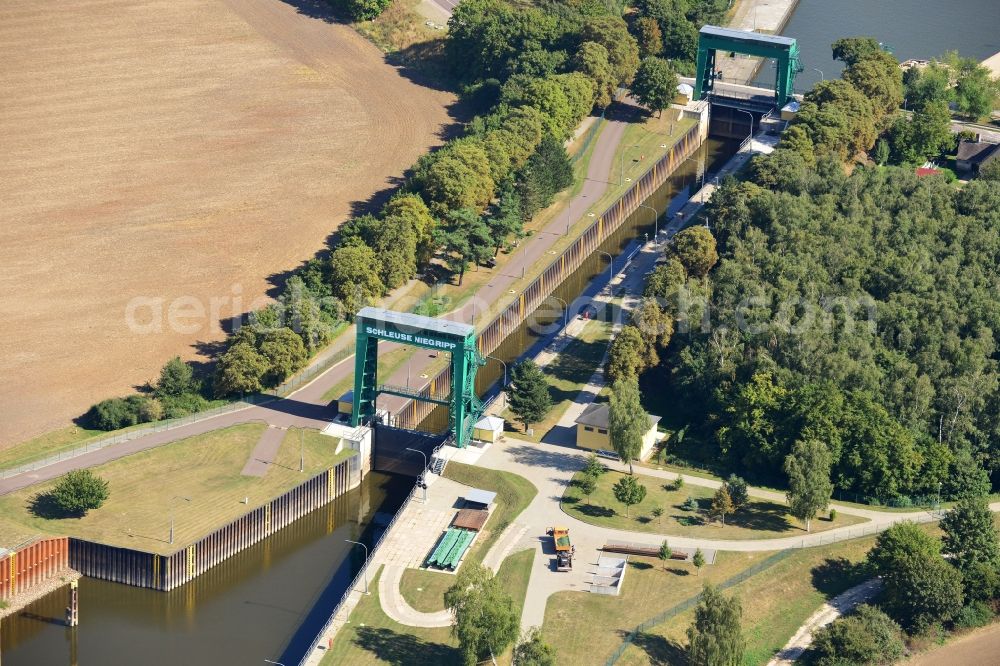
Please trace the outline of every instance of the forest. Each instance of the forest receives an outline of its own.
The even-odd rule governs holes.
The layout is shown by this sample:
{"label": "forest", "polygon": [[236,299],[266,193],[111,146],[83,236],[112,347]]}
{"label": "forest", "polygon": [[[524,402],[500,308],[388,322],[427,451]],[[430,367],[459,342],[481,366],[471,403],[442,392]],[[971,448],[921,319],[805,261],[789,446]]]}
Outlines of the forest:
{"label": "forest", "polygon": [[673,319],[673,333],[653,359],[638,363],[646,391],[667,390],[655,402],[668,405],[678,423],[690,424],[685,438],[670,453],[686,460],[735,471],[757,482],[783,485],[782,463],[797,441],[816,440],[826,443],[832,457],[831,477],[839,492],[898,505],[988,492],[1000,451],[1000,383],[998,377],[1000,314],[1000,182],[979,179],[960,186],[941,176],[919,178],[912,167],[880,166],[863,155],[900,121],[893,113],[904,82],[889,58],[874,49],[864,53],[864,40],[842,40],[841,55],[848,63],[843,80],[822,82],[809,95],[775,153],[757,158],[744,178],[724,181],[704,212],[717,246],[718,261],[710,271],[692,269],[692,249],[681,247],[652,275],[646,290]]}

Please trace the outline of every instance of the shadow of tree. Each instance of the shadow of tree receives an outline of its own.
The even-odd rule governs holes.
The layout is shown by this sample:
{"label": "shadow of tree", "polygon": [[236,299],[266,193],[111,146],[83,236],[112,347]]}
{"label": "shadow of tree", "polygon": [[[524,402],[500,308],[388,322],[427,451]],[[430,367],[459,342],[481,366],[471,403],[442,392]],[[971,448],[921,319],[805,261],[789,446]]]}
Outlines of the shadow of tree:
{"label": "shadow of tree", "polygon": [[852,587],[863,582],[872,576],[865,562],[853,562],[842,557],[837,558],[828,558],[811,569],[811,580],[814,587],[829,598],[835,596]]}
{"label": "shadow of tree", "polygon": [[686,576],[690,575],[690,571],[686,570],[687,569],[675,568],[671,567],[666,569],[667,572],[678,576]]}
{"label": "shadow of tree", "polygon": [[794,527],[787,517],[787,507],[778,503],[754,501],[753,503],[726,517],[726,524],[732,526],[755,530],[784,531]]}
{"label": "shadow of tree", "polygon": [[53,496],[50,492],[46,492],[37,494],[30,499],[28,508],[32,514],[40,518],[49,519],[79,518],[84,514],[75,514],[67,512],[57,505]]}
{"label": "shadow of tree", "polygon": [[681,644],[654,633],[639,633],[633,637],[633,644],[644,651],[651,664],[667,666],[686,666],[688,662],[686,651]]}
{"label": "shadow of tree", "polygon": [[653,568],[653,565],[651,563],[633,560],[629,562],[629,566],[634,569],[639,570],[648,570]]}
{"label": "shadow of tree", "polygon": [[583,466],[585,461],[576,454],[549,451],[530,446],[521,445],[508,448],[509,452],[517,463],[538,467],[546,467],[561,470],[579,471]]}
{"label": "shadow of tree", "polygon": [[581,506],[577,505],[576,510],[581,514],[592,517],[611,517],[616,515],[614,510],[606,507],[595,505],[587,505]]}
{"label": "shadow of tree", "polygon": [[360,627],[354,642],[359,647],[373,654],[378,660],[392,665],[405,666],[411,664],[453,664],[457,665],[462,663],[459,651],[447,645],[428,642],[409,634],[402,634],[386,628]]}

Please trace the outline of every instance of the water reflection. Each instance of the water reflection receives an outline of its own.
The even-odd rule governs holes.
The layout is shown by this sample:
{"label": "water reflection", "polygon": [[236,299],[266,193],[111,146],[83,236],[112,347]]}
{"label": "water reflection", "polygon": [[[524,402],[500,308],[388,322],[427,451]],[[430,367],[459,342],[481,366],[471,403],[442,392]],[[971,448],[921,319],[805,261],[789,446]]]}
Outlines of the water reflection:
{"label": "water reflection", "polygon": [[217,566],[185,586],[165,593],[85,578],[80,581],[80,626],[70,630],[62,624],[69,588],[57,590],[0,624],[0,648],[4,666],[83,664],[117,665],[236,664],[263,663],[264,657],[295,664],[342,595],[360,562],[344,539],[371,540],[385,520],[372,520],[377,511],[381,517],[393,514],[412,484],[412,479],[376,473],[368,475],[362,487],[303,518],[259,544]]}

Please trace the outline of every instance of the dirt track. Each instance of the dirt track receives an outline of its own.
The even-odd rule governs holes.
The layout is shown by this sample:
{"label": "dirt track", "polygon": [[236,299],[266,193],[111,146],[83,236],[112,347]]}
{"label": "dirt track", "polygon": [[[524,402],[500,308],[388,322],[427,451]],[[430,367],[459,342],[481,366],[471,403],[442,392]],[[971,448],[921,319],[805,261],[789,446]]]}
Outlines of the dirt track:
{"label": "dirt track", "polygon": [[[350,206],[385,188],[429,146],[440,142],[452,96],[412,83],[383,62],[382,54],[349,28],[304,14],[280,0],[72,0],[57,4],[7,0],[0,8],[0,184],[0,445],[62,426],[95,400],[122,393],[154,376],[161,364],[174,353],[194,357],[193,344],[221,339],[217,320],[248,309],[268,288],[266,276],[292,268],[322,246],[330,231],[350,215]],[[126,323],[125,308],[133,297],[161,298],[162,332],[134,333]],[[191,296],[178,321],[181,330],[170,330],[169,303]],[[150,306],[137,310],[139,323],[152,323]]]}

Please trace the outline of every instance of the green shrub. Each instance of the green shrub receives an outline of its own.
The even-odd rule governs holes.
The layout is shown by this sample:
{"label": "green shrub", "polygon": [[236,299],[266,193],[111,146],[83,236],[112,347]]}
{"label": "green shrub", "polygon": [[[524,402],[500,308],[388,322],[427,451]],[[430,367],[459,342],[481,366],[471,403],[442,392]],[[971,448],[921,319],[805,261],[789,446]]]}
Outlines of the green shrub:
{"label": "green shrub", "polygon": [[831,522],[836,520],[837,514],[837,512],[835,508],[831,508],[829,512],[829,518]]}
{"label": "green shrub", "polygon": [[108,431],[116,430],[138,424],[138,416],[137,409],[125,398],[112,398],[100,402],[91,407],[84,419],[91,428]]}
{"label": "green shrub", "polygon": [[206,409],[208,402],[205,398],[198,394],[187,393],[179,395],[161,398],[162,408],[162,417],[167,419],[183,417]]}
{"label": "green shrub", "polygon": [[692,496],[688,496],[688,497],[682,505],[682,509],[686,511],[696,511],[699,507],[697,502]]}
{"label": "green shrub", "polygon": [[973,628],[985,626],[993,619],[993,613],[990,607],[985,603],[981,601],[973,601],[961,609],[956,615],[953,622],[956,627],[963,628]]}
{"label": "green shrub", "polygon": [[904,646],[900,627],[882,611],[871,606],[863,604],[859,606],[854,614],[839,619],[818,631],[815,636],[813,646],[817,666],[838,666],[847,664],[872,665],[892,664],[903,655]]}
{"label": "green shrub", "polygon": [[65,515],[82,517],[90,510],[99,508],[107,499],[109,495],[108,482],[100,478],[87,469],[71,471],[62,478],[48,495],[48,499],[53,508]]}

